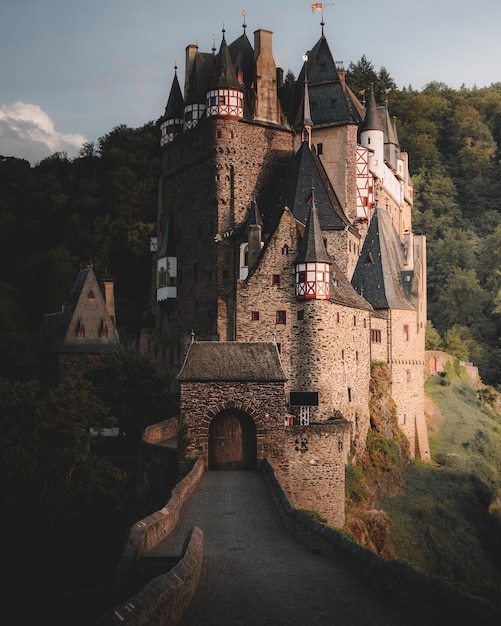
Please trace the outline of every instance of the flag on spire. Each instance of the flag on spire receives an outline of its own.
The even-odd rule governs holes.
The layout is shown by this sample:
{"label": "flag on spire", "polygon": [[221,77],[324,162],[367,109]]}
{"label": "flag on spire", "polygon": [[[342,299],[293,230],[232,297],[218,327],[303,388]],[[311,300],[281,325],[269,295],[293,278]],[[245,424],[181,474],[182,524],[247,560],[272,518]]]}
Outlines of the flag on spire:
{"label": "flag on spire", "polygon": [[311,10],[313,14],[315,11],[315,10],[320,12],[323,8],[323,3],[312,3],[311,6]]}

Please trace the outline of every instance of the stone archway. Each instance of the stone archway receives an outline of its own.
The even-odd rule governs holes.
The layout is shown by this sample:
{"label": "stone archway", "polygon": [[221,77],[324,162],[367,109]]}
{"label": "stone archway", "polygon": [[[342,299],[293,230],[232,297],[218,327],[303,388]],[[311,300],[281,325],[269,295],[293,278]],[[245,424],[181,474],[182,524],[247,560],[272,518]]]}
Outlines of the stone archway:
{"label": "stone archway", "polygon": [[256,469],[257,463],[257,446],[256,427],[251,415],[241,410],[233,408],[223,410],[212,419],[209,429],[208,442],[208,470],[249,470]]}

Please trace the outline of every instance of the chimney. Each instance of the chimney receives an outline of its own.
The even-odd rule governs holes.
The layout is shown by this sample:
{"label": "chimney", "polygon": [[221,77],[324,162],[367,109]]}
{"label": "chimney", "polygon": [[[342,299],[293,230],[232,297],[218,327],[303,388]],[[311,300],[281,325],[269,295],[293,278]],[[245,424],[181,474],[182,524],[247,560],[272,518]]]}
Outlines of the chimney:
{"label": "chimney", "polygon": [[277,94],[277,72],[272,53],[272,31],[261,29],[254,32],[254,55],[256,78],[256,99],[254,115],[256,120],[277,124],[280,123],[280,112]]}
{"label": "chimney", "polygon": [[115,309],[114,286],[114,282],[111,280],[103,280],[104,298],[106,306],[107,311],[112,321],[115,328],[116,328]]}
{"label": "chimney", "polygon": [[191,44],[186,47],[185,56],[185,72],[184,95],[184,99],[186,99],[189,86],[190,78],[192,73],[195,57],[198,51],[198,45],[194,44]]}

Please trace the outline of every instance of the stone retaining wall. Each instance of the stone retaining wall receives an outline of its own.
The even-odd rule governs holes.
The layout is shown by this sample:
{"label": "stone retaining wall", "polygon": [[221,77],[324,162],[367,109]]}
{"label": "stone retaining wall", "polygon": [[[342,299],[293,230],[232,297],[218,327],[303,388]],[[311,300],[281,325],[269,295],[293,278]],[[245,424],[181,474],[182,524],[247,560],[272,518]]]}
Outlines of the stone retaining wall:
{"label": "stone retaining wall", "polygon": [[201,575],[203,559],[203,533],[198,527],[194,527],[185,544],[181,561],[170,571],[155,578],[138,593],[111,611],[100,621],[98,626],[111,626],[115,624],[120,624],[130,626],[173,626],[179,622],[195,595]]}
{"label": "stone retaining wall", "polygon": [[479,599],[468,596],[439,580],[418,571],[400,561],[388,561],[355,543],[338,531],[315,521],[305,514],[295,509],[276,478],[273,468],[266,459],[259,465],[270,488],[271,494],[278,512],[286,529],[310,549],[318,551],[327,556],[348,567],[377,591],[385,594],[423,616],[427,624],[453,624],[457,626],[470,626],[475,623],[484,626],[499,626],[501,622],[501,610],[492,607]]}
{"label": "stone retaining wall", "polygon": [[124,588],[134,579],[139,570],[139,560],[143,554],[149,551],[170,533],[177,524],[183,505],[197,487],[204,472],[204,462],[199,458],[191,471],[173,488],[170,499],[163,508],[137,522],[130,530],[122,555],[114,582],[116,588]]}

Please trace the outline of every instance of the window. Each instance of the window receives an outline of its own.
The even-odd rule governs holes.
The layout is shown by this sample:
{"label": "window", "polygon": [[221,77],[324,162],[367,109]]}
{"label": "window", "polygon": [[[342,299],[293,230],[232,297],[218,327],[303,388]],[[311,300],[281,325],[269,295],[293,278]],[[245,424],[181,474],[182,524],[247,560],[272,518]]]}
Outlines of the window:
{"label": "window", "polygon": [[286,311],[282,310],[278,310],[280,311],[276,311],[276,324],[286,324]]}
{"label": "window", "polygon": [[381,331],[379,330],[371,329],[371,342],[374,343],[381,343]]}
{"label": "window", "polygon": [[94,295],[93,291],[90,291],[88,295],[88,299],[95,299],[95,295]]}
{"label": "window", "polygon": [[299,271],[298,274],[298,282],[301,283],[305,283],[306,281],[306,272],[304,271]]}
{"label": "window", "polygon": [[222,137],[222,132],[221,130],[217,130],[217,137],[218,139]]}
{"label": "window", "polygon": [[336,320],[338,324],[340,321],[340,314],[338,311],[336,314]]}
{"label": "window", "polygon": [[352,400],[352,389],[350,388],[348,388],[348,401],[351,402]]}
{"label": "window", "polygon": [[278,352],[279,352],[280,355],[281,353],[281,343],[279,343],[277,342],[276,344]]}
{"label": "window", "polygon": [[317,153],[319,156],[323,154],[323,145],[322,143],[318,143],[317,146]]}
{"label": "window", "polygon": [[297,311],[297,320],[300,321],[304,320],[304,310],[302,309]]}
{"label": "window", "polygon": [[355,315],[353,317],[353,325],[356,326],[357,324],[357,319]]}
{"label": "window", "polygon": [[251,321],[259,321],[259,317],[260,317],[259,311],[251,311]]}
{"label": "window", "polygon": [[273,274],[272,277],[272,284],[276,286],[280,286],[280,274]]}
{"label": "window", "polygon": [[403,327],[403,329],[404,341],[407,342],[409,341],[409,325],[407,324],[406,323]]}

